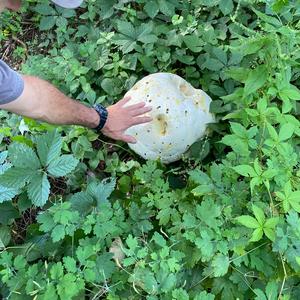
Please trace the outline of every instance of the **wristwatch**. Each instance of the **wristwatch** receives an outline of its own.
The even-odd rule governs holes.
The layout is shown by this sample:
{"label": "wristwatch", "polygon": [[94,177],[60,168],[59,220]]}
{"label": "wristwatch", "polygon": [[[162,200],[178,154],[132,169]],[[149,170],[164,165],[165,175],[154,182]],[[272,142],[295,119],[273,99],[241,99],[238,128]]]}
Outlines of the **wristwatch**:
{"label": "wristwatch", "polygon": [[97,131],[97,132],[102,130],[106,122],[108,116],[108,112],[106,108],[102,105],[101,104],[97,104],[93,106],[96,111],[100,117],[100,120],[98,126],[93,129]]}

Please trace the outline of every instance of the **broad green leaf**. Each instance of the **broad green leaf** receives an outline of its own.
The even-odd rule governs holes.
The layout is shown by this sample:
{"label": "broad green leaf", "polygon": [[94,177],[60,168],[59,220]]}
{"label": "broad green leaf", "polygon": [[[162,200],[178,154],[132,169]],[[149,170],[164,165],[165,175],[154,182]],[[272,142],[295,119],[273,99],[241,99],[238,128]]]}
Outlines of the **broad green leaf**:
{"label": "broad green leaf", "polygon": [[263,231],[266,236],[272,241],[275,241],[275,233],[274,229],[266,227],[262,229],[264,230]]}
{"label": "broad green leaf", "polygon": [[252,205],[252,209],[256,219],[261,226],[263,226],[263,225],[265,221],[265,216],[263,210],[259,207],[255,205]]}
{"label": "broad green leaf", "polygon": [[161,12],[167,16],[172,17],[175,13],[175,7],[173,3],[170,2],[172,1],[166,0],[157,0],[158,2],[159,8]]}
{"label": "broad green leaf", "polygon": [[279,222],[279,218],[277,217],[272,217],[268,219],[267,220],[264,225],[265,228],[270,228],[274,229]]}
{"label": "broad green leaf", "polygon": [[53,229],[51,233],[51,235],[53,242],[57,242],[61,240],[65,237],[65,226],[60,224],[58,225],[56,225]]}
{"label": "broad green leaf", "polygon": [[278,283],[276,281],[272,281],[268,283],[266,287],[266,295],[268,296],[268,300],[277,300],[278,298],[278,293],[279,289],[278,288]]}
{"label": "broad green leaf", "polygon": [[267,66],[261,65],[257,67],[255,68],[257,69],[251,70],[245,83],[244,91],[244,95],[245,97],[251,94],[256,91],[260,88],[266,83],[268,76],[267,77],[268,73],[266,67]]}
{"label": "broad green leaf", "polygon": [[223,15],[227,15],[231,13],[232,13],[232,12],[234,8],[234,6],[232,0],[220,0],[219,7],[220,9],[223,14]]}
{"label": "broad green leaf", "polygon": [[69,256],[65,256],[63,259],[64,265],[67,271],[72,273],[76,273],[77,272],[76,261],[75,259]]}
{"label": "broad green leaf", "polygon": [[8,153],[8,151],[4,151],[0,152],[0,164],[4,163],[5,159],[6,160]]}
{"label": "broad green leaf", "polygon": [[56,18],[58,17],[55,16],[43,16],[41,19],[39,28],[41,31],[46,30],[48,30],[54,27],[56,22]]}
{"label": "broad green leaf", "polygon": [[195,296],[194,300],[213,300],[215,299],[215,295],[214,295],[210,293],[205,292],[207,291],[203,291],[201,292]]}
{"label": "broad green leaf", "polygon": [[35,176],[33,176],[28,186],[28,196],[34,205],[41,207],[47,202],[50,192],[50,184],[47,178],[46,174],[37,173]]}
{"label": "broad green leaf", "polygon": [[46,211],[38,215],[37,218],[38,223],[40,224],[39,229],[44,232],[48,232],[52,230],[55,226],[56,224],[54,222],[52,215]]}
{"label": "broad green leaf", "polygon": [[19,213],[17,209],[15,207],[12,202],[3,202],[5,203],[0,203],[0,224],[7,224],[9,223],[11,219],[15,219],[19,217]]}
{"label": "broad green leaf", "polygon": [[201,38],[199,36],[195,35],[185,35],[184,37],[183,35],[183,40],[186,45],[191,51],[196,53],[201,52],[202,49],[205,44]]}
{"label": "broad green leaf", "polygon": [[55,177],[62,177],[68,174],[73,171],[76,167],[79,161],[72,156],[74,155],[63,155],[58,158],[52,161],[51,162],[48,167],[47,170],[49,173]]}
{"label": "broad green leaf", "polygon": [[122,82],[117,78],[106,78],[101,81],[101,87],[108,95],[115,96],[120,94],[122,90]]}
{"label": "broad green leaf", "polygon": [[261,166],[257,158],[256,158],[253,165],[254,167],[254,169],[257,175],[261,175],[263,171]]}
{"label": "broad green leaf", "polygon": [[257,176],[256,172],[254,170],[251,166],[247,165],[240,165],[232,168],[239,174],[246,177],[253,177]]}
{"label": "broad green leaf", "polygon": [[17,143],[13,143],[13,144],[9,146],[9,148],[8,152],[9,158],[12,163],[14,167],[25,169],[36,170],[42,167],[39,160],[36,154],[33,149],[28,146],[24,144]]}
{"label": "broad green leaf", "polygon": [[114,190],[116,185],[116,179],[114,178],[107,178],[102,181],[103,182],[94,181],[89,184],[86,192],[90,195],[95,199],[96,199],[98,205],[98,209],[101,204],[101,203],[106,202],[111,194]]}
{"label": "broad green leaf", "polygon": [[288,198],[289,204],[291,205],[293,209],[299,213],[300,213],[300,191],[295,191],[297,192],[292,192],[292,193]]}
{"label": "broad green leaf", "polygon": [[285,124],[281,126],[279,133],[279,141],[282,141],[280,142],[287,140],[291,138],[293,134],[294,133],[295,127],[293,124],[289,123],[285,123]]}
{"label": "broad green leaf", "polygon": [[90,195],[86,192],[79,192],[75,194],[70,198],[70,202],[71,204],[73,209],[77,210],[81,215],[85,215],[89,213],[95,206],[96,205],[95,201],[96,202],[91,195]]}
{"label": "broad green leaf", "polygon": [[41,162],[43,166],[46,166],[54,160],[56,160],[59,156],[61,152],[62,143],[62,139],[60,135],[57,130],[53,130],[48,132],[47,133],[36,137],[36,139],[37,151]]}
{"label": "broad green leaf", "polygon": [[244,216],[240,216],[235,219],[241,224],[247,227],[247,228],[251,228],[256,229],[254,228],[259,228],[261,227],[257,220],[256,219],[252,217],[247,215],[242,215]]}
{"label": "broad green leaf", "polygon": [[200,196],[206,195],[212,193],[214,190],[214,186],[211,184],[207,185],[199,185],[199,186],[195,188],[191,191],[194,195],[199,197]]}
{"label": "broad green leaf", "polygon": [[259,11],[252,7],[252,10],[256,13],[259,18],[265,22],[275,26],[276,27],[281,27],[283,25],[277,18],[270,16],[265,13],[263,13]]}
{"label": "broad green leaf", "polygon": [[0,185],[0,203],[4,202],[5,201],[9,201],[13,199],[19,192],[19,190],[15,188],[11,187],[5,187]]}
{"label": "broad green leaf", "polygon": [[215,256],[212,262],[212,265],[215,277],[220,277],[225,275],[228,271],[228,270],[230,263],[228,256],[223,255],[221,254],[217,254],[219,255]]}
{"label": "broad green leaf", "polygon": [[147,1],[145,6],[144,7],[145,12],[147,13],[149,17],[153,19],[158,13],[159,11],[159,7],[156,0],[152,1],[154,0],[150,1],[152,0],[148,1]]}
{"label": "broad green leaf", "polygon": [[261,228],[257,228],[257,230],[256,228],[252,234],[252,236],[250,240],[250,241],[254,242],[258,241],[262,238],[263,234],[263,229]]}
{"label": "broad green leaf", "polygon": [[153,24],[151,23],[142,23],[140,26],[135,29],[136,33],[136,40],[146,44],[151,43],[153,43],[157,41],[157,39],[156,35],[152,34],[153,26]]}
{"label": "broad green leaf", "polygon": [[6,187],[15,188],[15,189],[22,188],[27,182],[31,180],[31,178],[35,175],[37,171],[36,170],[28,169],[24,169],[12,167],[7,170],[4,174],[0,176],[0,185],[2,185]]}
{"label": "broad green leaf", "polygon": [[6,226],[1,225],[0,228],[0,251],[2,247],[3,248],[8,245],[11,239],[10,228]]}
{"label": "broad green leaf", "polygon": [[300,100],[300,92],[298,88],[294,86],[293,86],[289,88],[286,88],[280,91],[280,96],[285,96],[292,100]]}
{"label": "broad green leaf", "polygon": [[34,7],[34,11],[38,12],[39,14],[48,16],[51,15],[55,15],[56,13],[55,9],[51,7],[47,2],[47,4],[45,3],[41,3],[43,4],[38,4]]}
{"label": "broad green leaf", "polygon": [[269,131],[270,136],[274,141],[278,141],[279,137],[276,130],[275,129],[271,124],[267,123],[268,133]]}

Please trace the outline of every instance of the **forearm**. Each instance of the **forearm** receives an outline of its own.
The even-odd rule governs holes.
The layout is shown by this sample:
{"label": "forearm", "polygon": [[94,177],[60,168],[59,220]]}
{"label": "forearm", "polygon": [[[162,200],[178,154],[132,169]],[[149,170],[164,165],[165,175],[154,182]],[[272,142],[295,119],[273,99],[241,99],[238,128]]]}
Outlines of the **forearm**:
{"label": "forearm", "polygon": [[24,82],[24,90],[21,96],[16,100],[4,105],[1,105],[0,108],[24,116],[54,124],[63,125],[80,125],[91,128],[96,127],[99,123],[99,115],[93,108],[89,108],[77,101],[70,99],[49,83],[36,77],[28,76],[23,76]]}

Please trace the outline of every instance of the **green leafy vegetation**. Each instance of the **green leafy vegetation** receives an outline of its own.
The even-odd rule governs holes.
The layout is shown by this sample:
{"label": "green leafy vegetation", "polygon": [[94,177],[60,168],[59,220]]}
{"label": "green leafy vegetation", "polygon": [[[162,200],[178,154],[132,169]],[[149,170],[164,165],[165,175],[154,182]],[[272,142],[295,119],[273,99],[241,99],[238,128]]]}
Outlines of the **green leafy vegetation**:
{"label": "green leafy vegetation", "polygon": [[244,299],[300,299],[300,293],[300,120],[300,67],[299,1],[166,0],[110,1],[87,1],[76,11],[56,8],[47,2],[29,4],[23,14],[30,17],[31,23],[46,38],[35,42],[36,53],[31,53],[21,68],[24,72],[40,76],[50,81],[71,97],[90,105],[97,103],[111,104],[119,99],[138,80],[147,74],[160,71],[176,73],[209,94],[213,100],[211,107],[217,122],[211,125],[209,137],[194,144],[181,161],[165,166],[159,162],[145,161],[133,154],[126,145],[115,143],[81,127],[54,127],[0,111],[0,293],[4,299],[149,299],[183,300]]}

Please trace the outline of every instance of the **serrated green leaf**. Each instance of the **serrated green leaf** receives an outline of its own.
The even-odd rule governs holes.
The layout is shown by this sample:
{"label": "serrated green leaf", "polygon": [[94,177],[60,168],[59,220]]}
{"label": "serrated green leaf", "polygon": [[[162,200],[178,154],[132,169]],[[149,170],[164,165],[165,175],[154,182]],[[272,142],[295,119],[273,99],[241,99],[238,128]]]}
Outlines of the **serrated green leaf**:
{"label": "serrated green leaf", "polygon": [[264,234],[272,241],[275,241],[275,233],[274,229],[265,227],[263,230]]}
{"label": "serrated green leaf", "polygon": [[232,13],[232,12],[234,8],[234,6],[232,0],[220,0],[219,7],[220,9],[223,14],[223,15],[227,15],[231,13]]}
{"label": "serrated green leaf", "polygon": [[248,228],[253,228],[251,229],[259,228],[261,227],[257,220],[254,218],[248,215],[242,215],[244,216],[240,216],[235,219],[241,224],[247,227]]}
{"label": "serrated green leaf", "polygon": [[13,199],[19,192],[19,190],[15,188],[1,186],[0,184],[0,203],[3,203],[5,201],[9,201]]}
{"label": "serrated green leaf", "polygon": [[56,18],[58,17],[54,16],[43,16],[40,21],[40,25],[39,28],[41,31],[46,30],[48,30],[54,27],[56,22]]}
{"label": "serrated green leaf", "polygon": [[0,249],[3,248],[8,245],[11,239],[10,228],[7,226],[0,226]]}
{"label": "serrated green leaf", "polygon": [[250,241],[254,242],[258,241],[262,238],[263,234],[263,229],[261,228],[257,228],[257,230],[256,228],[252,234],[252,236],[250,240]]}
{"label": "serrated green leaf", "polygon": [[68,174],[73,171],[76,167],[79,161],[72,155],[63,155],[58,158],[54,160],[52,160],[47,169],[48,172],[55,177],[62,177]]}
{"label": "serrated green leaf", "polygon": [[28,196],[34,205],[41,207],[47,202],[50,192],[50,184],[47,178],[47,176],[48,175],[39,173],[32,177],[27,189],[28,193]]}
{"label": "serrated green leaf", "polygon": [[96,205],[96,201],[93,199],[92,195],[90,195],[86,192],[79,192],[75,194],[70,198],[70,202],[71,204],[73,209],[77,210],[80,214],[85,215],[89,213]]}
{"label": "serrated green leaf", "polygon": [[273,217],[268,219],[267,220],[264,225],[265,228],[270,228],[274,229],[279,222],[279,218],[277,217]]}
{"label": "serrated green leaf", "polygon": [[212,265],[215,277],[220,277],[225,275],[228,271],[228,270],[230,263],[228,256],[226,256],[222,254],[217,254],[219,255],[215,256],[212,262]]}
{"label": "serrated green leaf", "polygon": [[27,182],[31,180],[32,177],[36,175],[36,170],[26,169],[24,169],[12,167],[7,170],[4,174],[0,176],[0,185],[2,185],[6,187],[19,189],[23,187]]}
{"label": "serrated green leaf", "polygon": [[257,175],[255,171],[252,166],[246,165],[240,165],[232,168],[239,174],[246,177],[256,177]]}
{"label": "serrated green leaf", "polygon": [[61,240],[65,237],[65,226],[60,224],[58,225],[56,225],[53,229],[51,233],[51,235],[53,242],[57,242]]}
{"label": "serrated green leaf", "polygon": [[287,140],[291,138],[294,132],[295,128],[295,126],[293,124],[289,123],[285,123],[285,124],[281,126],[279,133],[279,141],[281,142]]}
{"label": "serrated green leaf", "polygon": [[263,226],[263,225],[265,221],[265,216],[263,210],[259,207],[255,205],[252,205],[252,209],[256,219],[261,226]]}
{"label": "serrated green leaf", "polygon": [[203,291],[201,292],[195,296],[194,300],[213,300],[215,299],[215,295],[214,295],[210,293],[205,292],[207,291]]}
{"label": "serrated green leaf", "polygon": [[267,70],[265,65],[262,65],[257,67],[253,70],[250,70],[250,72],[245,83],[244,92],[244,96],[247,96],[256,91],[264,85],[267,80],[268,76]]}
{"label": "serrated green leaf", "polygon": [[148,16],[153,19],[158,13],[159,11],[159,5],[158,7],[157,1],[153,1],[149,0],[151,1],[147,1],[144,7],[144,9]]}
{"label": "serrated green leaf", "polygon": [[36,154],[33,149],[28,146],[24,144],[17,143],[13,143],[13,144],[9,146],[8,155],[8,156],[14,167],[25,169],[36,170],[42,167],[39,160]]}
{"label": "serrated green leaf", "polygon": [[198,36],[194,35],[185,35],[184,37],[183,35],[183,40],[186,45],[191,51],[196,53],[201,52],[202,49],[205,44],[202,39]]}
{"label": "serrated green leaf", "polygon": [[62,143],[62,139],[57,130],[53,130],[37,137],[36,138],[37,151],[41,162],[43,166],[45,166],[49,165],[52,161],[57,159],[59,156],[61,152]]}

